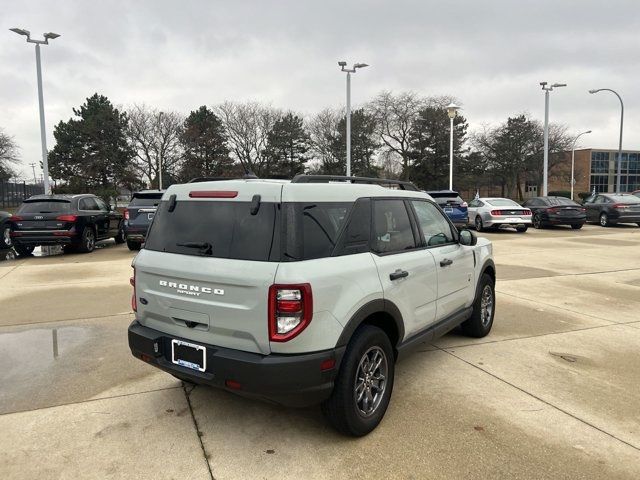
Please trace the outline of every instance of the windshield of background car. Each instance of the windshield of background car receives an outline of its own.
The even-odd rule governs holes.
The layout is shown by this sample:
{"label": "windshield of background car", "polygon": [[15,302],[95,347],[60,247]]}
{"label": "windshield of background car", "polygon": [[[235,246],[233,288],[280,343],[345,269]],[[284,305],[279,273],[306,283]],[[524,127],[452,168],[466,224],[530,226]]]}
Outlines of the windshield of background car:
{"label": "windshield of background car", "polygon": [[521,205],[514,201],[509,199],[491,199],[486,202],[493,206],[513,206],[520,207]]}
{"label": "windshield of background car", "polygon": [[196,201],[182,200],[176,202],[174,211],[168,211],[169,201],[161,202],[148,233],[145,248],[150,250],[187,255],[196,255],[220,258],[261,261],[277,261],[279,256],[276,230],[277,204],[263,201],[255,215],[251,214],[252,202],[218,201]]}
{"label": "windshield of background car", "polygon": [[161,196],[162,198],[162,193],[157,193],[155,194],[136,194],[132,199],[129,206],[135,207],[152,206],[157,206],[160,202]]}
{"label": "windshield of background car", "polygon": [[45,200],[41,201],[28,201],[23,203],[20,207],[17,213],[27,214],[44,213],[62,213],[70,211],[71,206],[70,201],[64,200]]}
{"label": "windshield of background car", "polygon": [[440,205],[445,205],[448,203],[455,203],[462,204],[463,202],[462,198],[458,194],[457,192],[428,192],[431,197],[432,197],[434,201]]}
{"label": "windshield of background car", "polygon": [[610,195],[609,198],[611,198],[614,202],[619,203],[623,203],[636,204],[640,203],[640,198],[639,198],[634,195]]}
{"label": "windshield of background car", "polygon": [[562,197],[549,197],[548,200],[549,205],[554,206],[580,206],[579,204],[575,202],[570,199]]}

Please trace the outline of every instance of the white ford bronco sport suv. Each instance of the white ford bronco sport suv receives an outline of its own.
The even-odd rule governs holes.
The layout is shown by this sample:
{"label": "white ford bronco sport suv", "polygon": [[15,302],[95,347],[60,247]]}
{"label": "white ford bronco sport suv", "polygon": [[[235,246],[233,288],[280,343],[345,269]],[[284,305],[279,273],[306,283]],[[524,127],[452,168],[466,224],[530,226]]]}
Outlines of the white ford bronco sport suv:
{"label": "white ford bronco sport suv", "polygon": [[495,272],[491,243],[467,230],[458,231],[434,201],[411,183],[391,180],[303,175],[290,181],[247,179],[173,185],[163,194],[144,247],[134,260],[132,305],[137,317],[127,331],[133,355],[188,382],[211,385],[243,395],[294,407],[321,403],[326,418],[338,431],[355,436],[365,435],[379,425],[391,398],[396,360],[413,346],[428,342],[459,326],[463,333],[479,338],[490,333],[495,309]]}

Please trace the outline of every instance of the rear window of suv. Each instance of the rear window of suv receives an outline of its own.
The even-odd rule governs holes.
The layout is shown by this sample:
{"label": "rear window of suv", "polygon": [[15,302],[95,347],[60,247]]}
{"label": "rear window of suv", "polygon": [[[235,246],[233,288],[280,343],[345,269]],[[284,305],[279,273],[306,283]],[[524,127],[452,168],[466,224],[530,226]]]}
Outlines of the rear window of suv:
{"label": "rear window of suv", "polygon": [[135,194],[130,203],[129,206],[135,207],[146,206],[157,206],[160,202],[160,200],[163,194],[160,192],[156,193],[150,194]]}
{"label": "rear window of suv", "polygon": [[44,201],[28,201],[23,203],[20,207],[17,213],[29,214],[42,213],[57,213],[70,212],[70,201],[58,200],[56,201],[46,200]]}
{"label": "rear window of suv", "polygon": [[[206,256],[221,258],[262,261],[277,260],[278,249],[276,244],[276,204],[263,202],[255,215],[251,215],[251,202],[214,201],[178,201],[173,212],[168,211],[169,202],[162,201],[151,225],[145,247],[150,250],[180,254]],[[197,248],[193,244],[208,244],[210,247]]]}

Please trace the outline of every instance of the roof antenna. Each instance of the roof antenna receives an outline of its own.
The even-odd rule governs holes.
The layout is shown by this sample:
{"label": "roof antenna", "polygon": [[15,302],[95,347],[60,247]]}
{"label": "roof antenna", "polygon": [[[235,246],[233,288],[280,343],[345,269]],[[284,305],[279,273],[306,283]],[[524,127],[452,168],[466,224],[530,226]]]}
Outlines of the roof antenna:
{"label": "roof antenna", "polygon": [[252,170],[248,169],[247,171],[246,169],[244,176],[243,174],[243,179],[258,179],[258,177],[254,174]]}

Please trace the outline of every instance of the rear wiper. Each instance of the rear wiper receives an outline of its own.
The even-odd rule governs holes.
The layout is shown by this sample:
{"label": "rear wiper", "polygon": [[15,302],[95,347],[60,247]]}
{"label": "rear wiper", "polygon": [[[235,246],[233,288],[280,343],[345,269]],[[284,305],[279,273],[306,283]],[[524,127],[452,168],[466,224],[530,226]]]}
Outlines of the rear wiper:
{"label": "rear wiper", "polygon": [[185,242],[183,243],[176,243],[177,247],[178,246],[189,248],[195,248],[200,249],[200,254],[209,256],[212,255],[212,245],[208,242]]}

